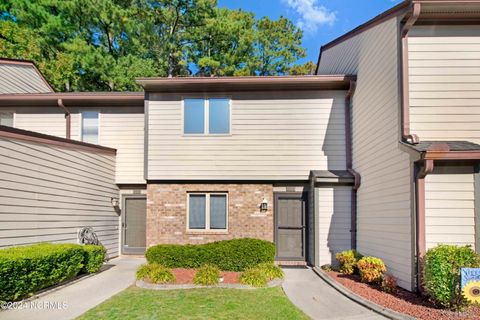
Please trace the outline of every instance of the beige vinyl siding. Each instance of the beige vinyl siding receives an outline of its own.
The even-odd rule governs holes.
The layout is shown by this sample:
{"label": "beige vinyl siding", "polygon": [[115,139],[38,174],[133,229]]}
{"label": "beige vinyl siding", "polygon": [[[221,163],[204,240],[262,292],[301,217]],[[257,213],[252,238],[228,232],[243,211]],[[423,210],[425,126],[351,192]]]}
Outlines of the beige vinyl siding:
{"label": "beige vinyl siding", "polygon": [[81,117],[80,112],[90,110],[99,112],[99,144],[105,146],[117,149],[116,166],[116,184],[144,184],[144,120],[145,122],[144,109],[141,107],[100,107],[98,108],[84,109],[72,108],[72,139],[81,140]]}
{"label": "beige vinyl siding", "polygon": [[323,187],[315,188],[315,198],[317,217],[317,225],[316,229],[318,240],[316,248],[318,257],[315,265],[320,266],[327,264],[336,264],[335,254],[342,251],[347,250],[351,248],[351,238],[350,234],[351,224],[351,196],[352,188],[348,186],[337,186],[333,187]]}
{"label": "beige vinyl siding", "polygon": [[473,249],[475,246],[475,193],[473,167],[440,167],[436,166],[432,174],[427,176],[425,182],[426,212],[426,249],[434,247],[439,244],[464,245],[471,245]]}
{"label": "beige vinyl siding", "polygon": [[41,133],[65,138],[66,134],[66,122],[64,114],[59,107],[22,107],[10,108],[6,107],[1,109],[14,111],[14,127],[20,129],[38,132]]}
{"label": "beige vinyl siding", "polygon": [[43,93],[52,91],[48,85],[46,84],[38,73],[33,65],[15,64],[5,64],[0,61],[0,94],[21,93]]}
{"label": "beige vinyl siding", "polygon": [[103,245],[107,248],[110,257],[117,256],[119,247],[119,217],[112,207],[110,197],[118,197],[118,190],[114,183],[115,159],[113,155],[98,154],[92,151],[82,151],[46,144],[42,144],[13,139],[0,138],[0,247],[30,244],[40,242],[77,242],[77,233],[80,228],[88,226],[93,227]]}
{"label": "beige vinyl siding", "polygon": [[323,52],[320,63],[319,74],[356,74],[358,81],[352,104],[353,168],[362,175],[362,183],[357,195],[357,208],[358,212],[357,223],[357,247],[362,254],[381,257],[386,263],[388,268],[399,281],[400,286],[407,289],[412,289],[412,230],[411,189],[413,173],[408,154],[399,149],[400,100],[399,93],[400,80],[398,61],[399,46],[397,18],[392,18]]}
{"label": "beige vinyl siding", "polygon": [[467,140],[480,144],[480,26],[418,26],[412,29],[409,39],[410,106],[411,131],[424,140]]}
{"label": "beige vinyl siding", "polygon": [[182,180],[196,179],[215,180],[307,180],[310,170],[345,169],[344,126],[344,91],[305,92],[279,92],[235,93],[230,95],[232,100],[231,135],[225,136],[187,136],[183,135],[182,97],[178,95],[151,94],[148,105],[148,179],[153,180],[171,179]]}

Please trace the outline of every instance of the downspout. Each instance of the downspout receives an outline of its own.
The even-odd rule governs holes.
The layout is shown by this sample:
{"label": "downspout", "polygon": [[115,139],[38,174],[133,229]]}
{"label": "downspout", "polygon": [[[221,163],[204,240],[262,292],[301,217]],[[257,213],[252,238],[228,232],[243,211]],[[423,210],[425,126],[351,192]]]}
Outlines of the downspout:
{"label": "downspout", "polygon": [[66,107],[65,106],[62,99],[58,99],[57,102],[58,106],[64,110],[65,111],[66,127],[66,138],[69,139],[71,138],[71,115],[70,110]]}
{"label": "downspout", "polygon": [[421,3],[413,3],[413,7],[412,12],[410,16],[403,26],[401,30],[402,56],[402,125],[402,141],[407,142],[414,144],[419,143],[419,139],[417,135],[410,133],[409,100],[409,76],[408,53],[408,34],[412,27],[416,22],[420,15],[421,9]]}
{"label": "downspout", "polygon": [[416,177],[416,198],[417,202],[416,223],[416,245],[417,257],[416,261],[417,265],[417,288],[420,292],[422,289],[421,282],[422,284],[422,268],[421,261],[424,256],[426,252],[426,226],[425,219],[426,215],[425,198],[425,177],[429,174],[433,172],[434,168],[434,160],[425,160],[422,169],[418,173]]}
{"label": "downspout", "polygon": [[351,236],[351,248],[356,250],[357,244],[357,240],[356,242],[357,234],[357,190],[359,189],[361,182],[361,178],[360,174],[353,169],[352,150],[352,140],[351,117],[351,105],[353,96],[355,92],[356,87],[356,83],[354,80],[350,80],[350,86],[348,91],[345,97],[345,134],[346,156],[346,167],[348,172],[354,176],[354,184],[353,189],[351,195],[351,228],[350,232]]}

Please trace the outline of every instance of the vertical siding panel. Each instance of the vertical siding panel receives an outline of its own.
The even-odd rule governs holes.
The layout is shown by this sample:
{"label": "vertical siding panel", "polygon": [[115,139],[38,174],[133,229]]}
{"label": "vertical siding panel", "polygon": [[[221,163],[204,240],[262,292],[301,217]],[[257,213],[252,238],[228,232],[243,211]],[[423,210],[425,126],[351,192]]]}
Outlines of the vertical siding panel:
{"label": "vertical siding panel", "polygon": [[473,167],[439,167],[437,166],[432,174],[428,175],[425,182],[426,212],[426,249],[434,247],[439,244],[464,245],[470,245],[475,249],[475,192]]}
{"label": "vertical siding panel", "polygon": [[115,184],[115,156],[86,151],[82,151],[46,144],[35,143],[22,140],[0,138],[0,247],[31,244],[39,242],[64,242],[77,243],[77,230],[88,225],[93,228],[108,251],[110,257],[118,256],[119,240],[119,217],[112,207],[110,201],[111,197],[118,197],[118,189]]}
{"label": "vertical siding panel", "polygon": [[480,26],[417,26],[412,31],[409,40],[410,106],[411,131],[424,140],[465,140],[480,144]]}
{"label": "vertical siding panel", "polygon": [[356,91],[352,101],[353,167],[362,175],[362,184],[357,194],[357,244],[359,251],[364,254],[377,256],[385,260],[388,268],[399,280],[399,285],[407,289],[412,288],[412,262],[411,179],[412,175],[409,156],[398,148],[399,134],[399,112],[400,108],[398,62],[398,21],[393,18],[322,52],[318,74],[356,74],[358,79]]}
{"label": "vertical siding panel", "polygon": [[318,220],[316,228],[316,232],[318,232],[318,244],[317,253],[319,256],[319,266],[335,263],[335,254],[342,251],[350,249],[351,243],[350,231],[351,215],[351,187],[343,186],[337,186],[335,187],[321,187],[315,189],[317,202],[316,202],[318,213]]}

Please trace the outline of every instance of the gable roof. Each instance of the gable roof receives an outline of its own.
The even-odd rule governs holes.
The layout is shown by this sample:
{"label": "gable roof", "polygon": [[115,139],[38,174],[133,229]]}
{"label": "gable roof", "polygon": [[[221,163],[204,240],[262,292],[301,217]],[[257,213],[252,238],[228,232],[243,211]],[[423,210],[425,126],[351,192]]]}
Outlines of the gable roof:
{"label": "gable roof", "polygon": [[0,58],[0,94],[23,93],[39,93],[54,92],[53,88],[49,84],[32,61]]}
{"label": "gable roof", "polygon": [[478,22],[480,18],[480,0],[404,0],[404,1],[382,13],[361,25],[320,47],[319,57],[317,63],[316,74],[319,68],[322,52],[341,43],[382,23],[394,17],[404,15],[409,15],[415,3],[421,4],[421,14],[420,19],[427,23],[438,23],[445,20],[452,21],[456,21],[469,20]]}

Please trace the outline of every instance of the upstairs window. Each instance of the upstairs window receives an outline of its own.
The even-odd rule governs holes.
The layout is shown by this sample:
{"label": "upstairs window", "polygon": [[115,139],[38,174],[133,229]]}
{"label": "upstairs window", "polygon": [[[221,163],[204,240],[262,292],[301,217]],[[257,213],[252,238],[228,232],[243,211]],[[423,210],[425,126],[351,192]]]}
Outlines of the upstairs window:
{"label": "upstairs window", "polygon": [[0,111],[0,125],[5,126],[13,127],[14,125],[14,114],[13,112],[5,111]]}
{"label": "upstairs window", "polygon": [[85,111],[81,113],[81,137],[82,141],[87,143],[98,144],[99,140],[99,111]]}
{"label": "upstairs window", "polygon": [[200,99],[197,98],[193,99],[184,99],[184,134],[191,135],[221,135],[230,134],[230,100],[226,98],[220,98]]}

